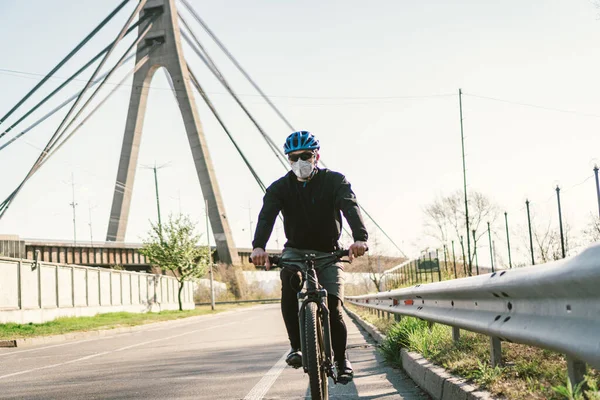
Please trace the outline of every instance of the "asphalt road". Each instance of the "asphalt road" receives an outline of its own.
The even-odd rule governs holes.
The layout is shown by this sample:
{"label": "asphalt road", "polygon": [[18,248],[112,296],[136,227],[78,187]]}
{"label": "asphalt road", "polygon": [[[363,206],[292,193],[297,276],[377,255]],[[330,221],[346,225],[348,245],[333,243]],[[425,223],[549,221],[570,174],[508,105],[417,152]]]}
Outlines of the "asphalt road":
{"label": "asphalt road", "polygon": [[[21,349],[0,349],[0,399],[242,399],[247,400],[270,399],[310,399],[307,374],[284,365],[284,356],[288,350],[288,343],[278,304],[258,306],[209,316],[203,316],[156,325],[134,332]],[[401,399],[420,400],[429,399],[401,371],[387,367],[373,345],[351,320],[346,320],[349,330],[348,353],[355,370],[355,381],[347,385],[330,385],[330,399]]]}

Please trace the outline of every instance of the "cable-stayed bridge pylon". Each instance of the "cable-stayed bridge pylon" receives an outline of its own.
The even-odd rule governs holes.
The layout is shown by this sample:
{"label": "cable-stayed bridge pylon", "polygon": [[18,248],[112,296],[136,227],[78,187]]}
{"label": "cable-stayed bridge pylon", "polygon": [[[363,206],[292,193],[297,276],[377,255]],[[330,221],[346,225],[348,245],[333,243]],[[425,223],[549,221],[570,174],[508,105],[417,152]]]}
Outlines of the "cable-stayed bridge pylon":
{"label": "cable-stayed bridge pylon", "polygon": [[148,0],[140,13],[140,18],[149,13],[161,13],[146,36],[145,41],[138,46],[137,58],[143,57],[142,49],[144,45],[159,42],[160,46],[149,55],[149,60],[134,74],[133,83],[116,181],[106,241],[123,241],[126,233],[132,195],[132,191],[123,188],[133,188],[150,83],[155,72],[162,66],[170,76],[181,113],[204,198],[208,203],[208,213],[220,261],[229,264],[238,258],[229,224],[227,219],[216,176],[199,116],[195,107],[188,69],[183,54],[175,0]]}

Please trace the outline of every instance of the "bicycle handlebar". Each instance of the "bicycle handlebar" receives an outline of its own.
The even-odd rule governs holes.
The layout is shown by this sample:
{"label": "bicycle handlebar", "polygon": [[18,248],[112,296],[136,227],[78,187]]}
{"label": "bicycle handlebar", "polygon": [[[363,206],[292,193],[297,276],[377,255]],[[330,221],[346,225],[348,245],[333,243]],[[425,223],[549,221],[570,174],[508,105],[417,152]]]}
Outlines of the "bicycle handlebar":
{"label": "bicycle handlebar", "polygon": [[[269,256],[269,261],[271,265],[271,268],[278,267],[281,261],[288,262],[303,262],[309,259],[313,261],[324,260],[324,259],[333,258],[340,259],[345,256],[349,255],[349,249],[341,249],[333,252],[328,253],[324,255],[316,256],[312,257],[308,254],[301,258],[287,258],[283,261],[280,256]],[[251,257],[249,258],[250,263],[254,263]]]}

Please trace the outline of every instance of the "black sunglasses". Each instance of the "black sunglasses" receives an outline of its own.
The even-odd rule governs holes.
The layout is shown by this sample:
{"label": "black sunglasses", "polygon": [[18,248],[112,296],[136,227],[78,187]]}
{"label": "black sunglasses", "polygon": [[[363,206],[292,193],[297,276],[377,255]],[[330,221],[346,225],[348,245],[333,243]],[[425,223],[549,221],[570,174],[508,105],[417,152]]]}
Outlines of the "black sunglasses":
{"label": "black sunglasses", "polygon": [[292,154],[288,155],[288,159],[293,162],[299,161],[297,160],[299,159],[306,161],[311,159],[314,157],[314,153],[312,152],[303,152],[305,153],[296,154]]}

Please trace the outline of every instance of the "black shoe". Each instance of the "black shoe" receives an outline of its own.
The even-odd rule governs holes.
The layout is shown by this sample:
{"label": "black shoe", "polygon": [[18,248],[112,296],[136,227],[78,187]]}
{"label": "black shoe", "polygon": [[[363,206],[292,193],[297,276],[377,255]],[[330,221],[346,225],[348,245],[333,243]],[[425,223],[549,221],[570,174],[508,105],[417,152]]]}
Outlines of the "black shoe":
{"label": "black shoe", "polygon": [[352,366],[349,360],[346,358],[342,361],[336,361],[337,375],[337,381],[342,384],[345,385],[353,380],[353,371]]}
{"label": "black shoe", "polygon": [[286,363],[290,366],[296,369],[301,367],[302,365],[302,354],[300,350],[298,349],[299,350],[292,349],[286,358]]}

